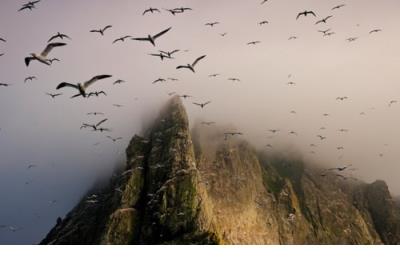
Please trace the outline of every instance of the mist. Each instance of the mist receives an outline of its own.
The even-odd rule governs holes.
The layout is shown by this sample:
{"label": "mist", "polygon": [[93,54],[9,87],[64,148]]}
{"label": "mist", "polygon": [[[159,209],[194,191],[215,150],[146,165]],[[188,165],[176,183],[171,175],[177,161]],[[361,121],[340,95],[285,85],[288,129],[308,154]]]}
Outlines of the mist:
{"label": "mist", "polygon": [[[10,225],[20,228],[15,232],[0,229],[0,244],[34,244],[39,242],[55,223],[57,217],[63,217],[98,180],[110,178],[118,165],[125,160],[125,148],[133,135],[142,133],[169,98],[168,92],[194,96],[184,101],[192,124],[199,121],[214,121],[228,129],[243,132],[245,138],[258,149],[268,149],[272,153],[290,149],[299,152],[305,160],[333,168],[351,164],[356,170],[351,175],[367,182],[386,180],[393,195],[400,195],[400,183],[397,177],[400,167],[396,160],[400,150],[398,118],[400,103],[389,106],[391,100],[400,100],[398,79],[400,38],[398,34],[400,3],[395,0],[373,1],[352,0],[334,1],[302,0],[298,1],[272,0],[262,6],[259,1],[202,0],[162,1],[151,0],[85,1],[42,0],[33,11],[17,12],[23,2],[10,0],[2,0],[0,6],[0,36],[8,41],[0,44],[0,81],[11,85],[0,89],[0,225]],[[52,99],[44,93],[53,93],[60,82],[83,82],[98,74],[111,74],[114,78],[97,82],[91,90],[108,92],[106,97],[69,99],[75,92],[68,88],[61,90],[62,96]],[[72,38],[65,47],[56,48],[49,56],[61,59],[50,67],[34,61],[27,69],[22,60],[31,53],[42,51],[50,37],[58,32],[64,33]],[[155,48],[148,43],[128,40],[114,44],[113,40],[125,35],[141,37],[157,33],[171,26],[172,30],[158,40]],[[104,117],[85,115],[93,111],[105,112],[106,126],[112,129],[111,133],[95,133],[79,127],[84,123],[96,123]],[[318,18],[334,15],[326,25],[316,25],[313,16],[296,20],[296,15],[306,9],[315,11]],[[193,62],[200,55],[208,56],[196,66],[196,74],[183,70],[176,70],[176,66]],[[173,60],[162,61],[148,54],[180,49]],[[173,16],[161,8],[190,7],[194,10]],[[88,31],[101,28],[109,24],[114,26],[102,36]],[[154,79],[175,77],[180,81],[152,84]],[[150,6],[163,10],[160,14],[141,15]],[[317,31],[330,28],[337,34],[325,38]],[[213,101],[203,109],[191,103]],[[36,75],[38,80],[24,83],[24,77]],[[221,23],[211,28],[203,25],[214,20]],[[114,144],[106,135],[124,138]],[[343,9],[332,11],[333,6],[346,3]],[[112,85],[116,79],[123,79],[127,83]],[[356,42],[346,42],[349,37],[360,37]],[[254,47],[246,44],[252,41],[262,41]],[[269,24],[262,26],[257,25],[261,20],[268,20]],[[383,29],[381,33],[369,34],[372,29]],[[222,74],[214,79],[207,76],[214,73]],[[279,129],[279,134],[271,134],[270,129]],[[227,79],[232,77],[241,79],[235,83]],[[296,40],[287,40],[291,36],[298,36]],[[326,136],[323,142],[316,135]],[[349,98],[344,101],[337,101],[344,96]],[[32,163],[37,167],[27,169]],[[340,129],[350,130],[341,134]]]}

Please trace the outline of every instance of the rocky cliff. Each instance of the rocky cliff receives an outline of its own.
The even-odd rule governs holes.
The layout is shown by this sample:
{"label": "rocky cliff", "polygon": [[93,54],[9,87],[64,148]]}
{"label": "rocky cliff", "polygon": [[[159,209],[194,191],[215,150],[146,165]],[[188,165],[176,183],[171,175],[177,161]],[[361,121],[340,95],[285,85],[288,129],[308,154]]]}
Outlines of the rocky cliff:
{"label": "rocky cliff", "polygon": [[191,132],[186,112],[179,98],[173,98],[166,106],[158,119],[143,137],[134,136],[126,151],[127,157],[126,170],[117,177],[113,177],[107,186],[89,193],[64,219],[60,219],[41,244],[396,244],[400,243],[400,217],[399,210],[391,196],[385,183],[380,181],[368,185],[354,179],[344,179],[315,167],[311,167],[300,160],[290,160],[284,157],[270,156],[259,153],[247,142],[235,138],[224,141],[218,129],[204,131],[203,127],[195,127]]}

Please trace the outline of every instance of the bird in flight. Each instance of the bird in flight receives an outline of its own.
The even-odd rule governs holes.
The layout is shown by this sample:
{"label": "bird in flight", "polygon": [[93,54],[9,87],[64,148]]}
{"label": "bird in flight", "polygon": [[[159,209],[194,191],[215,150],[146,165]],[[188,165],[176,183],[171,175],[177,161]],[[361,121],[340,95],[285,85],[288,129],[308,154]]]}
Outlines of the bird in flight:
{"label": "bird in flight", "polygon": [[79,92],[80,93],[72,97],[82,96],[85,97],[87,96],[86,92],[87,88],[96,82],[100,80],[112,77],[112,75],[98,75],[83,83],[73,84],[65,82],[60,83],[57,87],[56,89],[58,90],[65,87],[70,87],[78,90]]}
{"label": "bird in flight", "polygon": [[227,132],[225,133],[224,134],[224,139],[227,140],[229,136],[233,137],[238,135],[241,136],[244,134],[240,132]]}
{"label": "bird in flight", "polygon": [[173,78],[171,77],[167,79],[170,81],[176,82],[180,80],[179,79]]}
{"label": "bird in flight", "polygon": [[390,108],[393,104],[397,104],[399,102],[396,100],[391,100],[393,101],[390,101],[389,106]]}
{"label": "bird in flight", "polygon": [[12,84],[4,83],[0,83],[0,86],[5,87],[7,87],[11,85]]}
{"label": "bird in flight", "polygon": [[39,54],[33,53],[29,54],[32,56],[25,58],[25,62],[26,66],[29,66],[30,61],[35,60],[47,65],[51,65],[51,64],[47,58],[48,54],[52,51],[53,48],[58,47],[64,46],[67,44],[65,43],[51,43],[49,44],[48,44],[44,50],[44,51]]}
{"label": "bird in flight", "polygon": [[114,107],[121,108],[123,107],[123,105],[117,104],[113,104]]}
{"label": "bird in flight", "polygon": [[357,40],[359,38],[357,37],[352,37],[345,40],[349,41],[347,42],[353,42]]}
{"label": "bird in flight", "polygon": [[338,5],[332,8],[332,10],[339,9],[347,5],[344,4],[340,4],[342,5]]}
{"label": "bird in flight", "polygon": [[332,18],[334,16],[328,16],[325,18],[320,20],[315,23],[316,25],[321,23],[325,23],[326,24],[328,19]]}
{"label": "bird in flight", "polygon": [[50,93],[46,93],[46,95],[50,96],[53,100],[54,99],[58,96],[61,96],[62,94],[63,93],[54,94]]}
{"label": "bird in flight", "polygon": [[290,40],[295,40],[299,38],[296,36],[291,36],[287,39]]}
{"label": "bird in flight", "polygon": [[228,78],[229,81],[236,82],[240,82],[241,80],[237,78]]}
{"label": "bird in flight", "polygon": [[209,102],[201,103],[196,103],[194,102],[193,104],[198,106],[202,108],[202,109],[207,105],[211,103],[211,101],[207,101]]}
{"label": "bird in flight", "polygon": [[220,35],[221,37],[225,37],[228,33],[226,31],[225,33],[221,33]]}
{"label": "bird in flight", "polygon": [[33,80],[38,78],[35,76],[28,76],[30,77],[26,77],[24,80],[24,84],[25,83],[28,81],[33,81]]}
{"label": "bird in flight", "polygon": [[164,10],[169,12],[173,15],[175,16],[176,14],[181,13],[183,12],[180,12],[174,9],[164,9]]}
{"label": "bird in flight", "polygon": [[332,30],[330,29],[326,29],[328,30],[320,30],[317,32],[323,33],[324,36],[328,34],[326,33],[328,33]]}
{"label": "bird in flight", "polygon": [[170,51],[164,52],[166,51],[159,50],[160,53],[163,54],[169,58],[172,58],[172,55],[180,51],[181,50],[175,49],[177,50]]}
{"label": "bird in flight", "polygon": [[161,13],[159,9],[150,7],[150,8],[147,9],[141,14],[144,15],[150,12],[151,13],[153,14],[155,12]]}
{"label": "bird in flight", "polygon": [[[99,97],[99,95],[104,94],[102,95],[107,96],[107,95],[104,91],[100,91],[98,92],[92,92],[87,95],[88,99],[89,98],[93,96]],[[79,96],[78,94],[77,96]]]}
{"label": "bird in flight", "polygon": [[92,30],[89,32],[96,33],[100,33],[102,37],[103,35],[104,37],[104,32],[108,29],[112,28],[112,25],[108,25],[104,27],[104,28],[96,30]]}
{"label": "bird in flight", "polygon": [[60,33],[61,32],[57,32],[57,34],[53,35],[48,41],[48,43],[55,39],[60,38],[62,41],[65,37],[67,39],[71,39],[68,35]]}
{"label": "bird in flight", "polygon": [[192,8],[182,7],[178,8],[173,9],[179,13],[184,13],[186,11],[192,10]]}
{"label": "bird in flight", "polygon": [[371,31],[370,30],[369,34],[377,33],[382,31],[382,29],[375,29]]}
{"label": "bird in flight", "polygon": [[122,37],[121,37],[114,40],[113,43],[114,44],[120,41],[120,42],[124,42],[126,40],[124,39],[130,38],[133,36],[127,35]]}
{"label": "bird in flight", "polygon": [[198,58],[191,64],[183,65],[179,65],[181,66],[176,67],[176,69],[181,69],[185,68],[191,70],[194,74],[195,72],[194,67],[195,67],[197,63],[206,57],[206,55],[204,55]]}
{"label": "bird in flight", "polygon": [[165,82],[167,81],[163,78],[160,78],[158,79],[154,81],[153,80],[153,84],[159,83],[162,82],[160,83]]}
{"label": "bird in flight", "polygon": [[107,121],[108,121],[108,119],[104,119],[102,120],[96,124],[91,124],[83,123],[81,127],[80,128],[80,129],[87,128],[93,128],[94,132],[95,131],[99,130],[99,126],[103,124]]}
{"label": "bird in flight", "polygon": [[342,172],[346,170],[347,169],[353,165],[349,165],[347,166],[334,168],[328,169],[329,171],[336,170],[340,172]]}
{"label": "bird in flight", "polygon": [[299,13],[298,14],[296,18],[297,21],[301,16],[307,17],[309,15],[314,15],[312,16],[316,17],[316,14],[312,11],[307,11],[306,9],[306,11]]}
{"label": "bird in flight", "polygon": [[159,57],[161,60],[162,62],[165,58],[172,59],[171,57],[163,53],[158,53],[160,54],[149,54],[150,56]]}
{"label": "bird in flight", "polygon": [[251,41],[253,42],[248,42],[247,45],[256,45],[262,42],[260,41]]}
{"label": "bird in flight", "polygon": [[146,41],[150,42],[154,47],[155,45],[155,40],[160,37],[166,33],[171,30],[172,27],[169,27],[169,28],[157,34],[152,36],[153,35],[148,35],[147,37],[143,38],[130,38],[133,40],[142,41]]}
{"label": "bird in flight", "polygon": [[278,129],[270,129],[269,131],[274,134],[278,133],[280,130]]}
{"label": "bird in flight", "polygon": [[4,55],[4,53],[0,53],[0,57]]}
{"label": "bird in flight", "polygon": [[6,43],[7,42],[6,39],[0,37],[0,41]]}
{"label": "bird in flight", "polygon": [[27,166],[27,170],[28,169],[36,168],[38,166],[34,164],[31,164]]}
{"label": "bird in flight", "polygon": [[125,81],[120,79],[116,80],[113,84],[113,85],[125,83]]}
{"label": "bird in flight", "polygon": [[268,2],[268,0],[264,0],[261,2],[261,6],[262,5]]}
{"label": "bird in flight", "polygon": [[104,115],[104,113],[98,112],[89,112],[91,113],[87,113],[87,115],[96,115],[94,116],[100,115]]}
{"label": "bird in flight", "polygon": [[213,78],[215,78],[221,75],[219,74],[212,74],[207,77]]}
{"label": "bird in flight", "polygon": [[205,26],[215,27],[213,26],[220,24],[220,22],[209,22],[211,23],[206,23]]}
{"label": "bird in flight", "polygon": [[182,95],[178,96],[185,99],[193,97],[192,96],[184,94],[185,95]]}
{"label": "bird in flight", "polygon": [[216,124],[216,122],[201,122],[202,125],[210,126]]}
{"label": "bird in flight", "polygon": [[326,140],[324,139],[328,139],[327,138],[321,135],[316,136],[319,138],[320,138],[321,141]]}
{"label": "bird in flight", "polygon": [[114,143],[118,141],[118,140],[122,140],[123,138],[122,137],[114,138],[110,136],[107,136],[107,138],[108,138],[114,142]]}
{"label": "bird in flight", "polygon": [[262,21],[258,23],[260,26],[267,24],[268,24],[270,23],[266,20]]}
{"label": "bird in flight", "polygon": [[27,3],[22,5],[22,7],[17,11],[23,11],[21,10],[29,9],[31,11],[33,11],[31,10],[37,6],[35,5],[41,1],[39,0],[35,0],[37,1],[31,1]]}
{"label": "bird in flight", "polygon": [[348,97],[344,96],[346,97],[337,97],[336,100],[338,100],[343,101],[348,99]]}

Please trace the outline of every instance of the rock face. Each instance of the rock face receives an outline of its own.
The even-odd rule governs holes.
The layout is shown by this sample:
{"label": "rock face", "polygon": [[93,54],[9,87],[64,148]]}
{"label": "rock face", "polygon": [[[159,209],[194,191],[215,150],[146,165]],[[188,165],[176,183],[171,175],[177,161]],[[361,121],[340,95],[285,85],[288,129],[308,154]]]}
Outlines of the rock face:
{"label": "rock face", "polygon": [[368,185],[350,178],[345,180],[332,173],[321,176],[321,169],[308,167],[301,161],[263,155],[259,153],[246,142],[235,140],[221,141],[219,130],[205,132],[200,126],[190,131],[186,112],[179,98],[173,98],[161,113],[160,117],[149,130],[145,137],[135,136],[126,150],[127,156],[126,171],[102,189],[91,192],[88,196],[96,194],[95,201],[89,201],[86,196],[62,221],[61,219],[40,244],[400,244],[400,213],[385,183],[380,181]]}

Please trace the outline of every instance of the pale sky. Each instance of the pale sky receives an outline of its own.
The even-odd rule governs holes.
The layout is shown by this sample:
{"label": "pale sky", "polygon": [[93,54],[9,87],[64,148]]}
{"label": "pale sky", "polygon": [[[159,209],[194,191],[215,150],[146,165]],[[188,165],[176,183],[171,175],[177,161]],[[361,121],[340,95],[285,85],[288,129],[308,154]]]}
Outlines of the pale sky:
{"label": "pale sky", "polygon": [[[55,223],[57,216],[63,217],[99,178],[110,178],[116,163],[123,159],[125,147],[133,135],[141,132],[143,124],[156,115],[160,107],[170,97],[166,94],[172,91],[195,96],[185,101],[191,121],[202,120],[215,121],[221,125],[234,125],[259,149],[270,143],[277,152],[288,148],[300,151],[310,161],[333,167],[351,164],[359,170],[352,174],[368,183],[381,178],[387,182],[393,194],[400,194],[398,155],[400,151],[398,118],[400,113],[399,50],[400,2],[396,0],[369,1],[361,0],[271,0],[262,6],[258,0],[170,0],[114,0],[81,1],[77,0],[42,0],[33,11],[16,12],[24,1],[0,0],[0,36],[8,41],[0,43],[0,78],[0,83],[11,83],[10,87],[0,87],[0,225],[12,225],[22,229],[16,233],[0,229],[0,243],[38,243]],[[70,89],[60,90],[64,95],[53,100],[44,93],[53,92],[60,82],[82,82],[98,74],[111,74],[114,78],[96,83],[91,90],[105,90],[109,96],[89,99],[69,99],[75,92]],[[54,49],[49,56],[61,59],[50,67],[34,61],[27,69],[23,60],[29,53],[42,51],[50,37],[59,31],[70,36],[67,46]],[[115,145],[103,135],[78,129],[83,122],[93,123],[102,119],[85,115],[93,111],[104,112],[109,120],[105,125],[113,129],[112,136],[125,138]],[[155,49],[150,43],[127,40],[123,43],[111,44],[114,39],[126,35],[142,37],[159,32],[171,26],[171,31],[158,39]],[[180,49],[173,60],[162,61],[147,54],[163,50]],[[208,56],[196,66],[196,74],[183,70],[175,70],[177,65],[190,63],[200,55]],[[194,10],[174,16],[162,9],[182,7],[190,7]],[[114,25],[102,37],[88,31],[101,28],[109,24]],[[312,9],[318,16],[296,19],[297,13]],[[174,77],[180,81],[153,85],[153,80]],[[142,15],[143,11],[150,7],[160,8],[161,14]],[[337,34],[325,38],[317,31],[330,28]],[[269,140],[268,129],[281,129],[279,135]],[[191,103],[209,101],[213,102],[202,110]],[[326,25],[315,25],[316,20],[333,15]],[[38,80],[24,83],[24,77],[36,75]],[[206,27],[204,23],[220,21],[214,28]],[[231,76],[241,79],[240,84],[227,81]],[[332,12],[332,7],[343,3],[347,6]],[[126,80],[125,84],[112,86],[116,79]],[[351,37],[360,37],[353,44],[345,41]],[[221,73],[220,78],[207,78],[212,73]],[[372,35],[368,32],[378,28],[384,31]],[[342,102],[335,99],[344,95],[350,98]],[[245,45],[252,41],[262,41],[256,46]],[[257,25],[262,20],[270,21],[266,26]],[[341,128],[349,129],[349,133],[339,133]],[[327,136],[322,143],[316,135]],[[36,164],[36,168],[26,170],[29,164]],[[388,105],[391,100],[398,100],[399,104]],[[289,131],[296,131],[298,136],[289,135]],[[295,86],[288,86],[289,81],[296,82]],[[112,104],[122,104],[123,108],[117,108]],[[294,34],[299,39],[289,41]],[[338,152],[339,145],[346,149]],[[312,143],[319,147],[310,148]]]}

